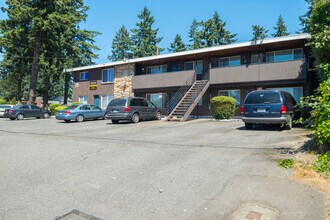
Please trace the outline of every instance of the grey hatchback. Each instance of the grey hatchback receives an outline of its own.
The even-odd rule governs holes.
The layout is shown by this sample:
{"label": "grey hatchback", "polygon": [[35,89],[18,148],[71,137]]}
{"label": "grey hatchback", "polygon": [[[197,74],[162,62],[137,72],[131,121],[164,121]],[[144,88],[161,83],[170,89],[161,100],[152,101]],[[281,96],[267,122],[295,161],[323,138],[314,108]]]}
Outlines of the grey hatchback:
{"label": "grey hatchback", "polygon": [[287,129],[291,129],[293,120],[300,116],[299,111],[296,106],[296,101],[290,93],[284,91],[272,90],[262,90],[258,91],[254,91],[249,93],[245,99],[244,104],[241,108],[241,112],[243,116],[242,120],[245,122],[245,127],[250,130],[253,126],[253,124],[279,124],[286,125]]}
{"label": "grey hatchback", "polygon": [[160,109],[156,107],[153,103],[144,98],[140,97],[130,97],[128,98],[114,99],[108,104],[106,112],[107,112],[106,117],[112,120],[112,123],[116,124],[122,120],[129,120],[134,123],[138,123],[141,119],[143,120],[150,119],[154,119],[161,120],[161,113]]}

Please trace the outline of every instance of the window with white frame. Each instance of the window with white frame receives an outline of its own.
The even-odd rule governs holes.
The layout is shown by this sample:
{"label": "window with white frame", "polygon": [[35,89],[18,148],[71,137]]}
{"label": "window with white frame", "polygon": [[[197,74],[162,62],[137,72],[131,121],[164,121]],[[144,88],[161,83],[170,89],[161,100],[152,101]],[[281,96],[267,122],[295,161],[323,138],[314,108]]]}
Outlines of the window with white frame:
{"label": "window with white frame", "polygon": [[102,95],[101,98],[101,107],[102,109],[106,109],[108,104],[109,104],[112,99],[113,101],[114,96],[112,95]]}
{"label": "window with white frame", "polygon": [[79,73],[79,80],[88,80],[88,72],[86,71],[87,72],[83,72]]}
{"label": "window with white frame", "polygon": [[266,55],[266,62],[279,62],[286,61],[303,59],[303,52],[302,48],[296,48],[298,49],[293,49],[277,51],[267,52]]}
{"label": "window with white frame", "polygon": [[115,72],[114,68],[111,68],[107,69],[103,69],[102,72],[102,82],[105,83],[112,83],[114,80],[114,76]]}
{"label": "window with white frame", "polygon": [[241,64],[241,57],[239,56],[233,56],[231,57],[219,58],[219,67],[225,67],[240,66]]}
{"label": "window with white frame", "polygon": [[79,96],[79,102],[83,104],[87,104],[88,102],[88,97],[86,96]]}
{"label": "window with white frame", "polygon": [[185,70],[195,70],[197,74],[202,74],[203,72],[203,60],[199,60],[195,61],[191,61],[185,62],[184,67]]}
{"label": "window with white frame", "polygon": [[240,94],[240,90],[219,90],[218,93],[219,96],[228,96],[234,98],[236,101],[236,105],[240,105],[240,99],[241,101]]}
{"label": "window with white frame", "polygon": [[147,94],[146,96],[147,100],[151,101],[153,104],[159,108],[165,108],[166,106],[166,94],[164,93],[154,93],[152,94]]}
{"label": "window with white frame", "polygon": [[163,73],[167,72],[167,65],[159,65],[155,66],[148,66],[147,69],[147,74],[156,74]]}

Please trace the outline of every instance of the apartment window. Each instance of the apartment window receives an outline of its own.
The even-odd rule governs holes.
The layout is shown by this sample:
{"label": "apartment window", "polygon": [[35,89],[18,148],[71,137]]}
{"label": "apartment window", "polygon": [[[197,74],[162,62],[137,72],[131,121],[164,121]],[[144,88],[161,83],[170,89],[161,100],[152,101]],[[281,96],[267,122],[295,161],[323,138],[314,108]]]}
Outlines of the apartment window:
{"label": "apartment window", "polygon": [[219,90],[218,93],[219,96],[228,96],[234,98],[236,101],[236,105],[240,105],[240,90]]}
{"label": "apartment window", "polygon": [[114,68],[111,68],[107,69],[103,69],[102,72],[102,82],[105,83],[112,83],[114,80]]}
{"label": "apartment window", "polygon": [[193,61],[185,62],[185,66],[184,64],[185,70],[195,70],[197,74],[202,74],[203,72],[203,61],[201,60],[197,60],[199,61]]}
{"label": "apartment window", "polygon": [[156,93],[152,94],[147,94],[146,96],[147,100],[148,100],[153,103],[153,104],[159,108],[165,108],[166,106],[166,94],[164,93]]}
{"label": "apartment window", "polygon": [[240,56],[234,56],[232,57],[220,58],[219,61],[219,67],[226,67],[237,66],[241,65],[241,60]]}
{"label": "apartment window", "polygon": [[102,109],[106,109],[108,104],[109,104],[112,99],[113,101],[114,96],[113,98],[113,95],[102,95],[101,98],[101,107]]}
{"label": "apartment window", "polygon": [[267,52],[266,55],[266,61],[269,62],[277,62],[295,60],[302,59],[303,57],[303,53],[302,48],[299,48],[297,49],[283,50],[279,51]]}
{"label": "apartment window", "polygon": [[80,73],[79,74],[79,80],[88,80],[88,72],[82,72]]}
{"label": "apartment window", "polygon": [[88,103],[87,98],[89,97],[85,96],[79,96],[79,102],[83,104],[87,104]]}
{"label": "apartment window", "polygon": [[303,87],[282,87],[280,88],[267,88],[267,90],[276,90],[285,91],[289,93],[293,96],[297,103],[298,102],[299,102],[301,97],[303,96]]}
{"label": "apartment window", "polygon": [[251,64],[256,64],[260,63],[260,54],[252,54],[251,57]]}
{"label": "apartment window", "polygon": [[167,65],[159,65],[155,66],[151,66],[147,67],[147,74],[156,74],[163,73],[167,72]]}

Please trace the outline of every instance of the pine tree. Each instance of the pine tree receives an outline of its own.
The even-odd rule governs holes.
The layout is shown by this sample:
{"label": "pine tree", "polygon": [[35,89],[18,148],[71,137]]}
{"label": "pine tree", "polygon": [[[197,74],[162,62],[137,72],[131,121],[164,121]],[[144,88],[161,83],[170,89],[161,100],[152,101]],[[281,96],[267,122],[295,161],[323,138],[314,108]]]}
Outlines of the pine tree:
{"label": "pine tree", "polygon": [[179,52],[186,51],[187,47],[186,46],[183,42],[181,35],[177,34],[176,35],[173,42],[170,44],[170,48],[168,48],[168,51],[171,52],[176,53],[174,52]]}
{"label": "pine tree", "polygon": [[204,39],[206,43],[205,44],[209,47],[213,46],[230,44],[236,42],[236,39],[233,38],[235,38],[237,34],[231,34],[231,32],[227,30],[226,29],[226,22],[222,21],[217,11],[216,11],[213,16],[212,18],[205,22],[204,23]]}
{"label": "pine tree", "polygon": [[251,40],[252,41],[262,40],[267,37],[268,30],[261,26],[257,25],[252,25],[253,37]]}
{"label": "pine tree", "polygon": [[141,20],[136,24],[136,28],[131,29],[132,33],[132,37],[133,45],[132,49],[134,58],[135,57],[142,57],[156,55],[159,50],[161,50],[156,46],[161,42],[162,38],[163,37],[157,37],[158,32],[159,28],[153,29],[152,27],[155,21],[154,17],[151,14],[150,10],[146,7],[145,6],[143,10],[139,15],[138,13],[138,18]]}
{"label": "pine tree", "polygon": [[204,24],[201,20],[201,23],[194,19],[193,22],[190,27],[189,32],[189,36],[190,40],[189,41],[193,43],[190,45],[190,49],[197,49],[205,47],[205,43],[203,41],[204,31],[203,26],[204,28]]}
{"label": "pine tree", "polygon": [[[14,36],[22,36],[21,32],[24,32],[24,42],[20,42],[20,46],[23,51],[21,54],[15,53],[15,57],[28,61],[22,63],[24,72],[29,67],[31,73],[28,78],[23,76],[24,80],[29,78],[30,84],[28,91],[29,95],[29,103],[33,103],[37,95],[44,95],[46,103],[48,102],[48,95],[54,86],[58,81],[57,79],[63,77],[63,69],[71,66],[66,66],[70,64],[79,65],[91,64],[92,59],[96,57],[94,51],[98,48],[94,46],[94,38],[98,33],[91,31],[79,29],[79,24],[86,19],[88,7],[84,6],[83,1],[79,0],[64,0],[60,1],[48,0],[39,1],[21,0],[6,0],[7,7],[2,8],[3,12],[7,13],[8,18],[0,21],[0,44],[5,55],[11,55],[12,49],[17,43]],[[15,74],[12,70],[9,74]],[[14,66],[10,66],[11,70]]]}
{"label": "pine tree", "polygon": [[276,26],[274,27],[275,33],[271,35],[274,37],[278,37],[285,36],[289,35],[289,31],[288,33],[287,28],[281,15],[280,15],[277,22]]}
{"label": "pine tree", "polygon": [[108,57],[108,59],[114,61],[123,60],[126,58],[132,58],[133,56],[132,52],[131,51],[132,46],[132,42],[130,38],[130,35],[128,31],[124,25],[117,31],[115,36],[112,42],[112,55]]}

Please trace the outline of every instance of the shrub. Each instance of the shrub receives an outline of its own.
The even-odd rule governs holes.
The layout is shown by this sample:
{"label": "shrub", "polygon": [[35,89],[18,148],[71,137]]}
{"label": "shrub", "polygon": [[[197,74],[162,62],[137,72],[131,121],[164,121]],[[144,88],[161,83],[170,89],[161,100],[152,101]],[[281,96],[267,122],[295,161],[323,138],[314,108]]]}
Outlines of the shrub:
{"label": "shrub", "polygon": [[77,102],[72,102],[71,105],[79,105],[83,103]]}
{"label": "shrub", "polygon": [[292,159],[283,159],[278,161],[278,166],[281,167],[288,169],[288,168],[292,168],[294,165],[294,160]]}
{"label": "shrub", "polygon": [[49,110],[51,111],[52,115],[55,115],[56,114],[55,109],[57,107],[62,105],[55,103],[49,105]]}
{"label": "shrub", "polygon": [[64,109],[68,107],[64,105],[60,105],[56,107],[55,107],[53,111],[55,113],[51,113],[54,115],[59,111]]}
{"label": "shrub", "polygon": [[330,151],[327,152],[327,153],[319,155],[317,160],[316,161],[313,166],[313,169],[318,172],[324,172],[322,173],[330,174]]}
{"label": "shrub", "polygon": [[16,105],[17,103],[17,101],[15,97],[11,99],[9,103],[12,105]]}
{"label": "shrub", "polygon": [[1,98],[0,99],[0,104],[6,104],[7,103],[5,99]]}
{"label": "shrub", "polygon": [[211,99],[211,110],[213,115],[215,119],[229,119],[229,117],[234,116],[236,108],[236,100],[233,98],[226,96],[216,96]]}

